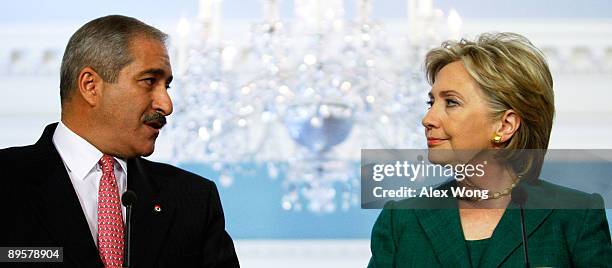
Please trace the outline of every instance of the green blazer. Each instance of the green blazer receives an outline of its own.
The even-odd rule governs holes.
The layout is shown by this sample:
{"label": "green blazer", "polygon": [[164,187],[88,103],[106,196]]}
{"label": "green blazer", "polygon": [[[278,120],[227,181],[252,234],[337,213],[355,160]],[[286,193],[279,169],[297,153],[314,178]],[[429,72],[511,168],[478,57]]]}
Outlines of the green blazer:
{"label": "green blazer", "polygon": [[[530,264],[534,267],[612,267],[612,247],[609,229],[601,196],[596,194],[588,194],[542,181],[534,185],[524,184],[528,197],[525,207],[545,207],[552,200],[562,199],[583,209],[525,209],[525,216]],[[372,255],[368,268],[395,267],[472,267],[461,226],[458,209],[447,208],[449,204],[444,204],[445,209],[415,209],[424,199],[413,198],[395,202],[389,202],[382,211],[373,228],[371,240]],[[490,241],[481,258],[478,267],[520,267],[524,265],[520,220],[520,211],[512,203],[505,212],[495,229]],[[449,198],[440,202],[454,202],[456,208],[457,199]],[[441,187],[448,187],[452,182]]]}

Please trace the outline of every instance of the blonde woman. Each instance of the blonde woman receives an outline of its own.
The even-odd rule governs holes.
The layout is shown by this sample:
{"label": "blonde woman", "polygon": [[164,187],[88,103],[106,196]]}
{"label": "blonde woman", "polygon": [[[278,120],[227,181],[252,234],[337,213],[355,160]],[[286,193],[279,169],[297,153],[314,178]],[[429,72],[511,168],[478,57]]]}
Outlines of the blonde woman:
{"label": "blonde woman", "polygon": [[372,256],[368,267],[524,267],[524,261],[519,210],[511,209],[511,192],[519,182],[528,195],[526,207],[553,202],[549,196],[561,196],[590,209],[559,209],[545,208],[525,211],[525,222],[530,262],[533,267],[609,267],[612,263],[612,250],[609,230],[601,196],[583,193],[540,180],[539,175],[543,160],[543,153],[517,157],[511,153],[525,149],[547,150],[554,114],[554,100],[552,76],[541,52],[527,38],[511,33],[482,34],[476,41],[463,40],[459,42],[448,41],[427,54],[425,63],[427,76],[431,85],[429,110],[422,120],[428,145],[430,161],[439,164],[454,164],[463,162],[439,151],[500,151],[509,152],[503,160],[488,161],[484,176],[451,182],[440,187],[460,186],[476,189],[485,189],[492,193],[487,199],[453,199],[456,209],[410,209],[412,199],[387,203],[373,227],[371,244]]}

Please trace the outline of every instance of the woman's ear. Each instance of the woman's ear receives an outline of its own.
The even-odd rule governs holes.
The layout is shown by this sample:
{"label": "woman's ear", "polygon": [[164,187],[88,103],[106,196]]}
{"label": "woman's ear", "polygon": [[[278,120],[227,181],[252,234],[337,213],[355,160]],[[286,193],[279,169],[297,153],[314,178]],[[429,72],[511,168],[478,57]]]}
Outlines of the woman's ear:
{"label": "woman's ear", "polygon": [[79,74],[77,84],[78,88],[77,93],[91,106],[97,106],[101,92],[103,85],[103,80],[92,67],[84,67]]}
{"label": "woman's ear", "polygon": [[521,123],[521,119],[517,113],[514,110],[510,109],[503,113],[500,119],[501,124],[500,125],[496,132],[497,135],[501,136],[501,139],[499,143],[504,143],[510,139],[519,128]]}

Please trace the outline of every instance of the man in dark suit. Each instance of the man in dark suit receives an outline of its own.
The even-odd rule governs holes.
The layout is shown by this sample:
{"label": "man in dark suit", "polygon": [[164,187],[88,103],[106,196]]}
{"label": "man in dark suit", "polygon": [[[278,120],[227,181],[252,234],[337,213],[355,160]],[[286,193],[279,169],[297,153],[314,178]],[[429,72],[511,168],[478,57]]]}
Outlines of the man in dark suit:
{"label": "man in dark suit", "polygon": [[239,267],[232,240],[225,230],[224,217],[218,192],[214,183],[199,176],[169,165],[148,161],[141,157],[153,154],[156,139],[172,109],[172,103],[167,91],[173,76],[165,43],[167,35],[156,29],[133,18],[115,15],[95,19],[82,26],[70,39],[62,60],[60,90],[62,111],[61,122],[47,126],[39,140],[33,145],[0,150],[1,199],[6,207],[2,219],[4,227],[0,229],[0,246],[13,247],[63,247],[63,262],[54,265],[73,267],[120,267],[125,259],[125,210],[120,203],[120,197],[127,190],[134,190],[138,198],[133,207],[130,264],[135,267]]}

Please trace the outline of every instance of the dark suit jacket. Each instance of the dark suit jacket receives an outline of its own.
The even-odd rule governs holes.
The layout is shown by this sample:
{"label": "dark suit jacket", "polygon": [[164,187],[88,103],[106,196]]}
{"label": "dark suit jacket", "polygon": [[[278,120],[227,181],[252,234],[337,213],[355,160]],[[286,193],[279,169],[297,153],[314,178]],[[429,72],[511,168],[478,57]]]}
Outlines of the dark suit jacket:
{"label": "dark suit jacket", "polygon": [[[239,267],[232,240],[226,231],[223,212],[218,192],[214,183],[199,176],[169,165],[149,161],[142,158],[128,159],[127,187],[138,195],[132,212],[131,267]],[[4,207],[2,219],[4,228],[0,228],[1,246],[46,246],[63,247],[63,263],[54,265],[65,267],[102,267],[101,261],[76,194],[61,158],[51,141],[57,123],[46,127],[42,136],[35,145],[9,148],[0,150],[1,201]],[[157,212],[153,209],[155,205],[160,205],[161,211]]]}
{"label": "dark suit jacket", "polygon": [[[541,209],[525,209],[525,217],[530,263],[532,267],[612,267],[612,249],[609,229],[601,196],[595,194],[591,195],[541,181],[536,185],[525,185],[528,198],[525,207],[537,207]],[[423,199],[413,198],[387,204],[381,213],[373,228],[371,242],[372,257],[368,266],[372,268],[389,267],[472,267],[460,221],[458,209],[449,209],[448,203],[442,206],[447,208],[423,209]],[[479,263],[479,267],[523,267],[524,259],[520,220],[520,210],[512,203],[505,212],[496,228]],[[580,209],[557,209],[569,203]],[[456,208],[456,199],[450,198],[440,202],[454,202]],[[557,203],[557,199],[562,199],[563,204]]]}

